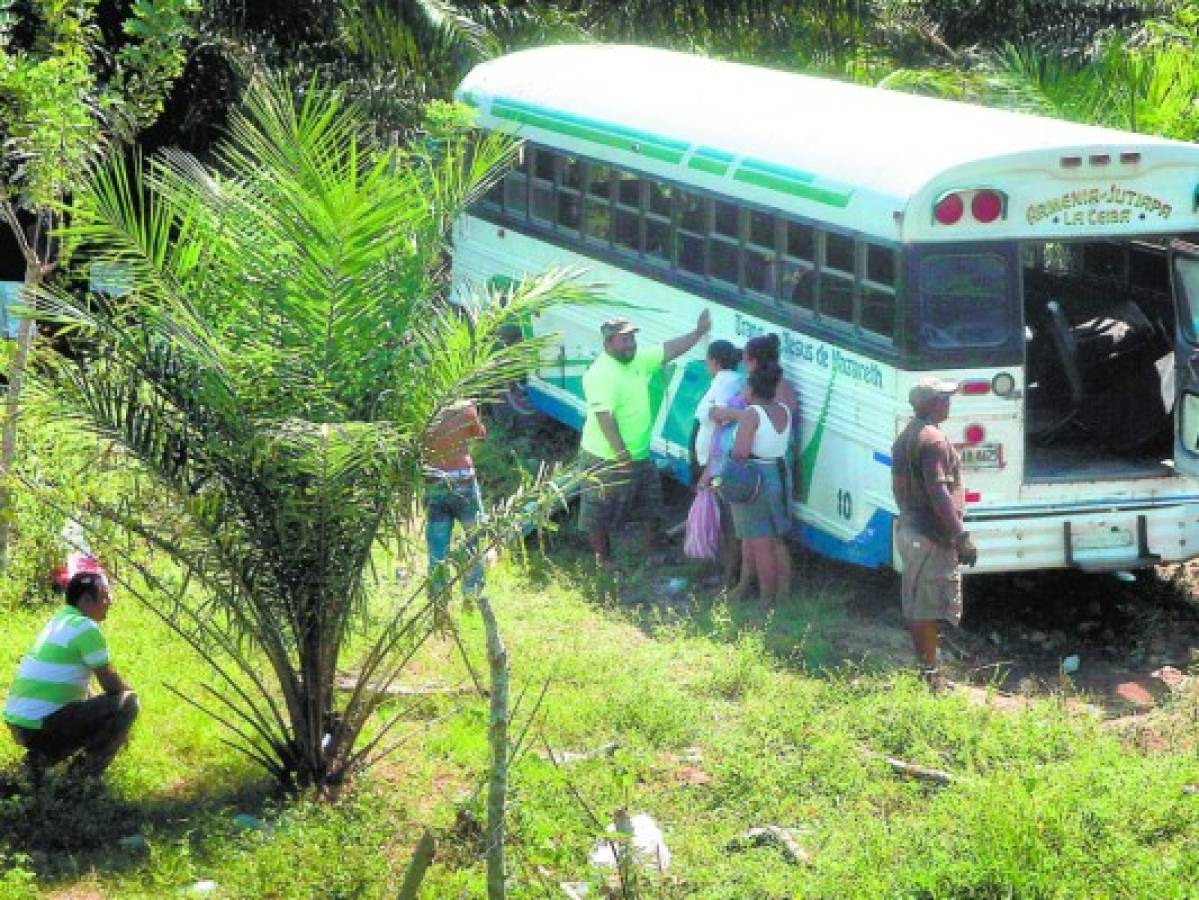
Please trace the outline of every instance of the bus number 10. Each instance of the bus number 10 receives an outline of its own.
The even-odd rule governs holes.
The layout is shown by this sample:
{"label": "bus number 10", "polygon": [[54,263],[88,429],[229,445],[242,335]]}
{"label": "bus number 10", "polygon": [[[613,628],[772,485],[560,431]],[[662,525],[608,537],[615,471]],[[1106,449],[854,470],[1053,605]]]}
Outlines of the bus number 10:
{"label": "bus number 10", "polygon": [[853,500],[852,495],[849,491],[841,489],[837,493],[837,510],[839,515],[844,519],[848,520],[852,519],[853,509]]}

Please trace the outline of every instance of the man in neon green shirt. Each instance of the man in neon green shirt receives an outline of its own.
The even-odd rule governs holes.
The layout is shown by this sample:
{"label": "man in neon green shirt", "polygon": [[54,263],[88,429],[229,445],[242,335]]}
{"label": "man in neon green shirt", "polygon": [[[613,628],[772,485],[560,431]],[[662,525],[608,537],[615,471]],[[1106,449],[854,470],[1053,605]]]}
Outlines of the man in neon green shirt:
{"label": "man in neon green shirt", "polygon": [[[93,571],[74,574],[66,589],[66,604],[50,620],[19,665],[3,714],[16,742],[29,751],[24,764],[37,783],[44,768],[76,755],[71,768],[80,774],[95,776],[102,774],[122,747],[139,709],[137,697],[110,663],[107,644],[98,624],[105,619],[111,602],[106,577]],[[89,684],[93,674],[105,693],[88,698]]]}
{"label": "man in neon green shirt", "polygon": [[600,565],[611,561],[610,530],[621,525],[630,509],[638,509],[644,521],[647,550],[654,541],[662,505],[661,487],[657,470],[650,456],[653,416],[649,387],[651,378],[661,367],[694,347],[710,329],[710,314],[705,308],[692,331],[659,345],[638,349],[636,338],[637,328],[625,318],[611,319],[602,324],[603,351],[582,378],[587,411],[580,447],[580,462],[591,471],[592,479],[583,491],[579,528],[587,533],[590,545]]}

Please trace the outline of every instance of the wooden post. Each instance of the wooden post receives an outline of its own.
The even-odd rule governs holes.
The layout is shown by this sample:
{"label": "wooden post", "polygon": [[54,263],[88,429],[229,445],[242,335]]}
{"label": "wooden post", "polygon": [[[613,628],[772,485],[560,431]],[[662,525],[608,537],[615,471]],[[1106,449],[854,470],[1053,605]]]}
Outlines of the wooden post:
{"label": "wooden post", "polygon": [[486,831],[487,889],[489,900],[503,900],[506,896],[504,856],[504,821],[508,776],[508,732],[509,674],[507,654],[500,635],[494,613],[485,597],[479,596],[476,601],[485,630],[490,674],[490,698],[489,741],[491,753],[491,766],[488,790]]}

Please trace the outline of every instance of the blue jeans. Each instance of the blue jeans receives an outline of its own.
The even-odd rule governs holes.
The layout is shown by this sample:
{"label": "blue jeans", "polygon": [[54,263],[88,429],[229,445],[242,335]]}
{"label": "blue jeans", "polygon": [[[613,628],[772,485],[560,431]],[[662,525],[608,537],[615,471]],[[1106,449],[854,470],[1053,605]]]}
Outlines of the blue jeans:
{"label": "blue jeans", "polygon": [[[440,564],[449,556],[455,520],[468,532],[482,517],[482,504],[480,488],[474,476],[466,478],[433,478],[428,481],[426,489],[426,534],[431,590],[435,595],[444,588],[447,578],[446,568]],[[463,593],[468,596],[476,596],[482,592],[484,584],[483,559],[477,559],[465,574],[463,581]],[[464,550],[468,556],[476,556],[477,546],[469,538]]]}

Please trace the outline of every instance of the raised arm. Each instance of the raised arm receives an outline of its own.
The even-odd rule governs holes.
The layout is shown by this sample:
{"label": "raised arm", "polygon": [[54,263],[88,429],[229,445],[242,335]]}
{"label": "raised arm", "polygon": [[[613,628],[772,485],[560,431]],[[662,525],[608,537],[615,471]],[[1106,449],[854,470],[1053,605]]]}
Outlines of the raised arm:
{"label": "raised arm", "polygon": [[668,340],[663,344],[664,352],[664,362],[668,363],[694,347],[711,328],[711,319],[709,311],[706,307],[701,313],[693,330],[681,336]]}

